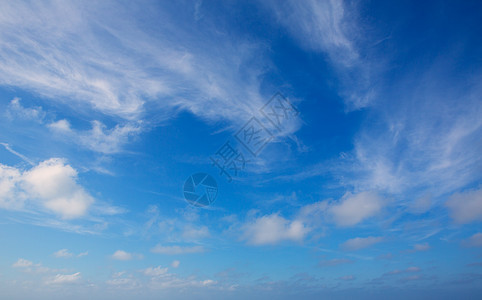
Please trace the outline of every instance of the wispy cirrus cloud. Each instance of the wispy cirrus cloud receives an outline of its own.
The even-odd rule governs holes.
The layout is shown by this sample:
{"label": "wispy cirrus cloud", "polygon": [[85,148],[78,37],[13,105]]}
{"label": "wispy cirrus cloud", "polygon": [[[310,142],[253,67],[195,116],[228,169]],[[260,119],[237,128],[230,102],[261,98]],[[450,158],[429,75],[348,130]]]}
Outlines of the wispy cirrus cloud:
{"label": "wispy cirrus cloud", "polygon": [[[137,120],[145,117],[154,122],[165,120],[180,109],[188,110],[203,118],[219,120],[224,119],[234,122],[240,117],[245,118],[250,111],[259,107],[263,100],[259,91],[259,77],[267,64],[262,60],[264,49],[262,45],[255,42],[220,34],[216,31],[204,31],[214,25],[194,19],[188,8],[185,14],[174,16],[169,13],[169,5],[158,11],[145,11],[144,17],[156,23],[156,34],[149,33],[136,18],[130,18],[131,12],[130,6],[112,2],[90,5],[71,2],[47,2],[31,5],[21,2],[12,2],[5,5],[0,14],[0,50],[1,84],[25,88],[47,97],[51,100],[79,108],[79,114],[91,110],[128,121]],[[150,111],[155,111],[155,115],[148,116]]]}
{"label": "wispy cirrus cloud", "polygon": [[58,274],[53,277],[49,278],[45,283],[50,285],[59,284],[69,284],[77,282],[81,279],[80,271],[76,273],[70,274]]}
{"label": "wispy cirrus cloud", "polygon": [[88,251],[82,252],[78,254],[77,255],[71,252],[67,249],[61,249],[53,253],[54,256],[58,258],[63,258],[80,257],[86,256],[88,255]]}
{"label": "wispy cirrus cloud", "polygon": [[274,14],[276,19],[286,30],[304,49],[313,52],[325,54],[328,58],[329,62],[337,72],[342,88],[338,91],[344,98],[347,110],[357,110],[371,105],[376,93],[374,77],[380,75],[381,69],[379,61],[366,59],[365,55],[361,55],[361,47],[366,47],[363,32],[363,25],[359,20],[356,4],[341,0],[319,1],[312,0],[303,2],[295,1],[287,1],[282,4],[276,1],[269,1],[268,9]]}

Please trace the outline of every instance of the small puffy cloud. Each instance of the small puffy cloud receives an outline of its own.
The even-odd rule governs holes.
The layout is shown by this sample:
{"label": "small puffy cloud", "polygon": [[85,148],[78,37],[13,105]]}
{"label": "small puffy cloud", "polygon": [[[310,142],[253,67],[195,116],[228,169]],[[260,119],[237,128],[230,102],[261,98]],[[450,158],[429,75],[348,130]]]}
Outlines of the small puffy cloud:
{"label": "small puffy cloud", "polygon": [[284,241],[301,241],[310,230],[299,220],[290,221],[276,214],[272,214],[257,218],[243,226],[243,239],[247,241],[250,244],[256,245],[275,244]]}
{"label": "small puffy cloud", "polygon": [[446,203],[446,206],[449,208],[451,216],[456,223],[463,224],[482,220],[482,188],[480,189],[475,189],[453,194]]}
{"label": "small puffy cloud", "polygon": [[178,260],[174,260],[171,264],[172,267],[174,268],[178,268],[180,264],[180,261]]}
{"label": "small puffy cloud", "polygon": [[137,256],[137,255],[123,251],[124,250],[118,250],[114,252],[115,253],[111,255],[112,259],[124,261],[131,260]]}
{"label": "small puffy cloud", "polygon": [[331,206],[329,210],[333,216],[335,223],[340,226],[352,226],[357,224],[366,219],[374,216],[380,212],[383,206],[382,198],[375,192],[368,191],[366,192],[361,192],[357,194],[346,193],[342,198],[339,204]]}
{"label": "small puffy cloud", "polygon": [[21,258],[19,258],[12,266],[12,267],[17,268],[24,272],[31,273],[43,273],[51,271],[52,270],[48,268],[43,266],[39,263],[34,263],[28,260]]}
{"label": "small puffy cloud", "polygon": [[71,219],[80,217],[85,215],[94,200],[77,182],[77,171],[75,170],[62,159],[57,158],[53,158],[42,162],[26,171],[21,170],[0,164],[0,207],[11,209],[20,208],[24,207],[26,201],[34,205],[39,205],[46,209],[59,215],[65,219]]}
{"label": "small puffy cloud", "polygon": [[156,267],[150,267],[143,270],[143,274],[147,276],[156,277],[166,274],[167,274],[168,270],[168,268],[163,268],[160,266]]}
{"label": "small puffy cloud", "polygon": [[125,261],[135,259],[143,259],[143,255],[142,254],[130,253],[122,250],[118,250],[113,253],[111,257],[111,258],[117,260]]}
{"label": "small puffy cloud", "polygon": [[381,237],[375,237],[369,236],[371,237],[361,238],[359,237],[351,239],[348,240],[341,245],[342,249],[349,251],[354,251],[369,247],[373,245],[382,241],[384,239]]}
{"label": "small puffy cloud", "polygon": [[33,266],[33,262],[30,261],[22,258],[20,258],[11,266],[18,268],[24,268]]}
{"label": "small puffy cloud", "polygon": [[468,239],[463,242],[463,245],[470,247],[482,247],[482,233],[477,233],[473,235]]}
{"label": "small puffy cloud", "polygon": [[202,281],[201,282],[202,286],[208,286],[216,284],[217,282],[213,280],[209,279]]}
{"label": "small puffy cloud", "polygon": [[151,249],[151,252],[159,254],[174,255],[179,254],[183,254],[198,253],[203,252],[206,250],[201,246],[184,247],[178,246],[168,246],[156,245],[155,247]]}
{"label": "small puffy cloud", "polygon": [[431,248],[429,244],[428,243],[424,243],[422,244],[418,244],[414,245],[413,250],[414,251],[426,251],[430,249]]}
{"label": "small puffy cloud", "polygon": [[81,279],[80,272],[76,272],[78,273],[70,274],[58,274],[52,278],[46,281],[48,282],[45,283],[50,284],[58,284],[73,283],[78,281]]}
{"label": "small puffy cloud", "polygon": [[68,120],[63,119],[54,122],[47,125],[47,127],[54,131],[62,133],[69,133],[72,131],[70,123]]}
{"label": "small puffy cloud", "polygon": [[85,215],[89,207],[94,201],[92,197],[77,183],[77,172],[71,166],[66,164],[62,159],[53,158],[43,162],[23,174],[23,184],[24,188],[31,196],[42,200],[44,206],[50,210],[68,219],[75,218]]}
{"label": "small puffy cloud", "polygon": [[66,258],[71,257],[74,255],[67,250],[69,249],[62,249],[54,253],[54,256],[59,258],[62,257]]}

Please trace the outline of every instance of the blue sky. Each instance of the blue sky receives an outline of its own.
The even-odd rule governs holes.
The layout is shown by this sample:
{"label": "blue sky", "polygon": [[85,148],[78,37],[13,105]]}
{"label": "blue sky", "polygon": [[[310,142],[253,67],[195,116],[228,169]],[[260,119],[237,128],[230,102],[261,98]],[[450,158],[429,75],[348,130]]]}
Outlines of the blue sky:
{"label": "blue sky", "polygon": [[[2,2],[0,12],[0,260],[0,291],[7,299],[85,299],[247,299],[313,299],[460,298],[475,299],[482,291],[482,59],[482,6],[476,1],[306,1],[160,1],[79,3],[66,1]],[[191,206],[183,196],[184,182],[197,173],[209,174],[217,184],[216,201],[204,207]],[[223,164],[225,146],[230,145],[237,160],[224,164],[226,174],[213,161]],[[265,107],[287,111],[278,115],[280,123],[272,123],[274,116]],[[264,134],[252,140],[243,140],[253,128]],[[254,156],[247,148],[258,147]]]}

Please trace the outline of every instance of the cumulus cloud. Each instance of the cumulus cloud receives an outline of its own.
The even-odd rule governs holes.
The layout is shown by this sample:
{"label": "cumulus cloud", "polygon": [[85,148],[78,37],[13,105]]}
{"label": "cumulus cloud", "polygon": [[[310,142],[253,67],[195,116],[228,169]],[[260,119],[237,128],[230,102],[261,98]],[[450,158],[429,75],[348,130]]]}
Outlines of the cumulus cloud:
{"label": "cumulus cloud", "polygon": [[366,191],[368,192],[361,192],[357,194],[346,193],[341,199],[339,204],[333,205],[330,209],[331,212],[337,225],[342,226],[353,226],[370,217],[374,216],[380,212],[383,206],[383,202],[380,196],[374,192]]}
{"label": "cumulus cloud", "polygon": [[151,252],[159,254],[173,255],[178,254],[183,254],[198,253],[203,252],[205,251],[204,247],[200,246],[183,246],[185,247],[179,246],[163,246],[159,244],[157,245],[151,249]]}
{"label": "cumulus cloud", "polygon": [[126,261],[134,259],[142,259],[143,257],[143,256],[139,254],[131,253],[121,250],[116,250],[111,256],[111,258],[117,260]]}
{"label": "cumulus cloud", "polygon": [[475,189],[453,194],[446,203],[446,206],[450,209],[451,216],[456,223],[463,224],[482,220],[482,190],[481,188]]}
{"label": "cumulus cloud", "polygon": [[53,158],[40,163],[29,170],[24,171],[11,167],[0,164],[0,207],[7,208],[23,208],[26,202],[39,204],[44,208],[59,215],[65,219],[71,219],[80,217],[85,215],[95,200],[77,182],[77,171],[75,170],[62,159],[57,158]]}
{"label": "cumulus cloud", "polygon": [[384,239],[381,237],[377,237],[369,236],[371,237],[367,237],[363,238],[359,237],[351,239],[348,240],[341,245],[341,248],[348,251],[354,251],[366,248],[378,243],[382,241]]}
{"label": "cumulus cloud", "polygon": [[242,238],[250,244],[256,245],[275,244],[284,241],[301,241],[310,230],[302,222],[297,220],[291,221],[284,218],[276,214],[267,215],[251,220],[242,227],[243,234]]}

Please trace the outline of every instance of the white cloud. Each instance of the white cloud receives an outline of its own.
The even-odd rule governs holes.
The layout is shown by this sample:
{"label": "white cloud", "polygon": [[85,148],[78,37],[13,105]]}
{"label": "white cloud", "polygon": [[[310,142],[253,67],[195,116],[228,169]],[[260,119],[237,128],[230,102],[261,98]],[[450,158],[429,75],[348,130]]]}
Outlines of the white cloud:
{"label": "white cloud", "polygon": [[71,166],[66,164],[62,159],[53,158],[40,163],[35,167],[23,174],[22,183],[24,190],[28,192],[30,196],[41,200],[43,205],[48,209],[58,214],[67,219],[80,217],[86,214],[88,209],[94,200],[77,182],[77,172]]}
{"label": "white cloud", "polygon": [[[145,116],[156,122],[169,118],[181,108],[208,119],[227,119],[233,122],[243,122],[249,112],[258,108],[265,99],[259,95],[260,77],[268,66],[264,59],[265,46],[238,36],[220,34],[216,23],[205,22],[202,26],[187,15],[171,14],[159,5],[154,16],[150,7],[142,7],[135,15],[129,6],[110,3],[86,5],[80,2],[68,2],[46,1],[33,6],[19,2],[11,2],[3,6],[0,15],[0,54],[1,84],[21,87],[68,105],[74,107],[79,114],[89,115],[89,109],[126,120],[137,120]],[[146,18],[156,23],[156,35],[142,29]],[[57,126],[66,129],[65,123]]]}
{"label": "white cloud", "polygon": [[25,259],[19,258],[13,265],[13,267],[20,268],[30,267],[33,266],[33,262],[29,261]]}
{"label": "white cloud", "polygon": [[453,194],[445,204],[449,209],[451,213],[451,217],[453,218],[455,222],[462,224],[468,223],[476,221],[482,221],[482,188],[478,188],[480,189],[475,189]]}
{"label": "white cloud", "polygon": [[205,251],[204,247],[200,246],[193,246],[189,247],[189,246],[184,247],[178,246],[163,246],[159,244],[160,245],[157,245],[151,249],[151,252],[161,254],[171,255],[180,254],[200,253]]}
{"label": "white cloud", "polygon": [[[427,195],[432,195],[435,204],[441,196],[452,193],[480,180],[480,169],[482,165],[482,158],[479,153],[481,148],[482,104],[480,97],[482,90],[480,74],[462,79],[456,74],[451,73],[451,67],[444,58],[442,62],[437,62],[432,65],[422,65],[404,75],[404,79],[389,87],[387,92],[379,97],[379,102],[370,119],[375,120],[365,124],[355,138],[355,152],[336,164],[342,168],[343,183],[351,185],[356,189],[367,190],[372,189],[399,195],[403,205],[421,212],[429,208],[430,202]],[[416,198],[419,203],[410,203]],[[401,93],[395,91],[407,91]]]}
{"label": "white cloud", "polygon": [[24,197],[17,187],[21,181],[22,175],[18,169],[0,164],[0,207],[6,209],[20,209],[23,207]]}
{"label": "white cloud", "polygon": [[86,252],[82,252],[77,255],[77,257],[81,257],[86,256],[88,255],[88,251],[84,251]]}
{"label": "white cloud", "polygon": [[150,267],[143,270],[143,274],[144,274],[147,276],[154,276],[152,277],[160,276],[168,273],[168,268],[163,268],[160,266],[157,267]]}
{"label": "white cloud", "polygon": [[361,192],[357,194],[346,193],[342,198],[341,202],[330,207],[330,211],[337,225],[342,226],[352,226],[357,224],[368,218],[372,217],[379,213],[383,206],[383,202],[380,196],[374,192]]}
{"label": "white cloud", "polygon": [[12,267],[17,268],[23,271],[23,272],[32,273],[45,273],[53,270],[43,266],[39,263],[34,263],[28,260],[21,258],[19,258],[12,266]]}
{"label": "white cloud", "polygon": [[430,249],[431,248],[429,244],[428,243],[424,243],[422,244],[418,244],[414,245],[413,250],[414,251],[426,251]]}
{"label": "white cloud", "polygon": [[23,171],[0,164],[0,206],[4,208],[23,208],[27,201],[33,204],[38,203],[46,209],[59,215],[65,219],[77,218],[85,215],[94,200],[77,182],[77,172],[62,159],[53,158],[42,162],[27,171]]}
{"label": "white cloud", "polygon": [[58,134],[90,150],[106,154],[112,154],[122,151],[122,147],[128,142],[130,138],[141,132],[142,128],[139,122],[131,122],[121,125],[117,124],[114,128],[108,129],[102,122],[95,120],[91,122],[92,126],[90,130],[81,131],[73,129],[68,121],[64,119],[50,123],[47,126],[49,129]]}
{"label": "white cloud", "polygon": [[180,261],[178,260],[174,260],[173,262],[172,260],[171,266],[174,268],[178,268],[180,264]]}
{"label": "white cloud", "polygon": [[260,217],[250,221],[242,227],[243,234],[242,238],[249,243],[254,245],[275,244],[284,241],[301,241],[310,230],[299,220],[290,221],[276,214],[271,214]]}
{"label": "white cloud", "polygon": [[209,230],[207,226],[202,226],[198,228],[197,228],[190,225],[185,227],[181,237],[185,238],[187,240],[196,240],[205,238],[210,236]]}
{"label": "white cloud", "polygon": [[286,26],[293,36],[305,47],[314,50],[327,52],[335,63],[349,66],[353,64],[359,57],[344,25],[345,10],[343,1],[334,0],[330,1],[316,1],[311,0],[302,2],[296,1],[287,1],[284,5],[280,5],[274,0],[273,5],[274,11],[277,15],[279,22]]}
{"label": "white cloud", "polygon": [[111,257],[112,257],[112,259],[124,261],[131,260],[137,255],[130,253],[129,253],[122,250],[118,250],[114,252]]}
{"label": "white cloud", "polygon": [[482,233],[477,233],[473,235],[468,239],[463,242],[463,243],[465,246],[474,247],[482,247]]}
{"label": "white cloud", "polygon": [[16,97],[12,99],[7,108],[7,116],[13,118],[22,119],[36,122],[41,123],[45,117],[46,114],[41,107],[35,107],[27,108],[21,105],[21,98]]}
{"label": "white cloud", "polygon": [[62,133],[71,133],[72,129],[69,121],[65,119],[61,119],[61,120],[56,121],[49,124],[46,126],[48,127],[54,131]]}
{"label": "white cloud", "polygon": [[375,237],[369,236],[371,237],[361,238],[359,237],[351,239],[348,240],[341,245],[342,249],[349,251],[354,251],[369,247],[382,241],[384,239],[381,237]]}
{"label": "white cloud", "polygon": [[76,255],[68,250],[69,249],[61,249],[54,253],[53,255],[58,258],[69,258],[74,256],[79,257],[87,256],[88,254],[87,250],[86,252],[78,253],[80,254]]}
{"label": "white cloud", "polygon": [[0,145],[2,145],[4,146],[6,150],[20,158],[29,164],[33,166],[34,164],[30,159],[18,152],[14,150],[6,143],[1,143],[0,141]]}
{"label": "white cloud", "polygon": [[73,253],[69,252],[68,249],[63,249],[59,250],[53,254],[54,256],[59,258],[61,257],[65,258],[72,257],[73,255]]}
{"label": "white cloud", "polygon": [[269,10],[275,14],[279,23],[284,26],[294,39],[298,40],[301,46],[310,51],[325,53],[338,73],[339,79],[345,86],[340,90],[348,109],[358,109],[370,105],[375,95],[375,86],[372,82],[373,74],[377,74],[380,67],[380,61],[368,61],[359,54],[358,44],[366,39],[367,35],[363,33],[363,24],[358,23],[356,4],[347,5],[343,0],[318,1],[314,0],[302,1],[285,1],[281,6],[277,1],[264,1],[270,3]]}
{"label": "white cloud", "polygon": [[52,278],[46,281],[46,284],[59,284],[74,283],[80,280],[81,279],[80,272],[76,272],[78,273],[70,274],[58,274]]}

